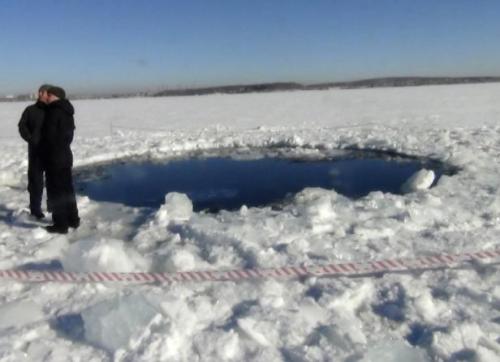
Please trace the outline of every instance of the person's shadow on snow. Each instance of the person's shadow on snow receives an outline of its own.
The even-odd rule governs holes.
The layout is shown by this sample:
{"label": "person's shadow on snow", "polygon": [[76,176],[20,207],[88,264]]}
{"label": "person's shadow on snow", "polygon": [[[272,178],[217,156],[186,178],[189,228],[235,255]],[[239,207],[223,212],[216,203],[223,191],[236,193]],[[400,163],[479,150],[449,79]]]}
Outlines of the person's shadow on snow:
{"label": "person's shadow on snow", "polygon": [[[34,221],[27,220],[23,220],[22,215],[16,215],[16,210],[10,209],[4,205],[0,203],[0,223],[4,223],[16,227],[31,229],[35,228],[40,227],[40,224],[33,220]],[[30,214],[26,213],[26,218],[28,218]]]}

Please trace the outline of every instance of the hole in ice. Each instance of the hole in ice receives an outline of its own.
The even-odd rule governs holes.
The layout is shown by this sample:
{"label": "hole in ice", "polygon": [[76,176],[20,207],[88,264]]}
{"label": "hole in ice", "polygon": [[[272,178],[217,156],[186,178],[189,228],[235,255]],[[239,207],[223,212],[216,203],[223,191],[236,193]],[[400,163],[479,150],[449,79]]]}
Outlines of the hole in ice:
{"label": "hole in ice", "polygon": [[404,193],[405,183],[420,170],[434,171],[430,178],[423,174],[423,180],[412,181],[411,187],[419,187],[418,182],[428,182],[427,188],[433,186],[443,174],[452,175],[457,171],[453,167],[434,160],[383,152],[365,151],[338,151],[335,155],[324,155],[320,157],[262,154],[249,156],[207,155],[184,159],[177,159],[162,161],[145,161],[129,160],[77,170],[76,174],[77,186],[79,192],[97,201],[114,202],[134,207],[159,207],[164,201],[165,195],[170,192],[184,193],[191,199],[195,211],[205,210],[211,212],[216,212],[222,210],[238,210],[243,204],[249,207],[276,206],[289,196],[297,193],[307,187],[318,187],[333,190],[350,198],[360,198],[373,191],[380,191],[398,194]]}

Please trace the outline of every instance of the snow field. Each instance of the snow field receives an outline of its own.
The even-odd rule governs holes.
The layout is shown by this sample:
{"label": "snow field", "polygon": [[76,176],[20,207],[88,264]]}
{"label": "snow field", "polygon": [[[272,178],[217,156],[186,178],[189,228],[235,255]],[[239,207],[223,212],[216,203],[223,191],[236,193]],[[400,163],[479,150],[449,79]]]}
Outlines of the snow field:
{"label": "snow field", "polygon": [[[500,107],[492,100],[500,94],[500,85],[480,85],[286,93],[76,102],[77,138],[73,147],[77,166],[135,156],[159,159],[212,150],[274,148],[310,157],[325,151],[352,146],[436,157],[463,168],[457,176],[441,178],[436,188],[425,189],[431,176],[424,171],[408,184],[413,192],[399,196],[375,192],[355,202],[329,190],[305,189],[281,210],[242,207],[239,211],[214,214],[194,213],[189,198],[179,194],[168,195],[163,206],[153,212],[78,198],[83,225],[67,236],[49,236],[23,212],[26,205],[26,147],[16,138],[0,140],[0,150],[4,156],[0,161],[0,267],[51,268],[80,271],[171,271],[263,267],[414,256],[499,248],[500,200],[498,193],[500,182]],[[354,361],[436,361],[459,360],[496,361],[500,355],[500,277],[496,267],[482,266],[449,270],[381,275],[368,278],[311,278],[306,280],[181,284],[170,286],[129,286],[0,283],[0,359],[5,361],[32,360],[70,360],[275,361],[343,360]],[[25,103],[0,104],[0,125],[14,138],[15,125]],[[140,125],[165,131],[129,130]]]}

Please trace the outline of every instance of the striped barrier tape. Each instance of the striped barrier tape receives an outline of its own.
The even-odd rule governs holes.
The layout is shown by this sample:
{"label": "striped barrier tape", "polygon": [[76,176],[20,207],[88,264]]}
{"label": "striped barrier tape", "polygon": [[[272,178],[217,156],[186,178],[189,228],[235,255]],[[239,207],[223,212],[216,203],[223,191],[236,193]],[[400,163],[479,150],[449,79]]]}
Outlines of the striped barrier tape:
{"label": "striped barrier tape", "polygon": [[109,283],[138,284],[159,283],[164,284],[213,281],[237,281],[257,279],[288,279],[300,277],[341,276],[357,276],[380,273],[437,269],[453,267],[468,262],[492,263],[500,260],[500,249],[458,254],[445,254],[412,258],[399,258],[362,262],[348,262],[309,266],[302,266],[256,269],[239,269],[224,271],[188,271],[172,273],[132,272],[128,273],[110,272],[88,272],[84,273],[60,271],[35,271],[14,269],[6,270],[0,270],[0,280],[12,280],[25,283],[35,282],[80,283]]}

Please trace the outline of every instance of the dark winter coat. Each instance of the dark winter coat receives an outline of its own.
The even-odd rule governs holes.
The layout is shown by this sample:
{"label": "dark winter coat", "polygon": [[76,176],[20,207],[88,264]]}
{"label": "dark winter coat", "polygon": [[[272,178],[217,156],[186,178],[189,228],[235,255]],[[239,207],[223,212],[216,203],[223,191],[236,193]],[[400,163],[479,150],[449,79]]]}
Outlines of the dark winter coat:
{"label": "dark winter coat", "polygon": [[74,109],[71,103],[65,99],[61,99],[48,104],[45,120],[42,131],[42,149],[44,156],[46,167],[55,169],[60,168],[68,168],[72,167],[73,161],[73,156],[70,146],[73,139],[75,126],[74,119]]}
{"label": "dark winter coat", "polygon": [[19,132],[21,136],[29,145],[30,153],[36,153],[40,144],[41,139],[42,135],[42,130],[46,113],[47,105],[42,102],[38,101],[32,105],[27,107],[24,111],[18,124]]}

